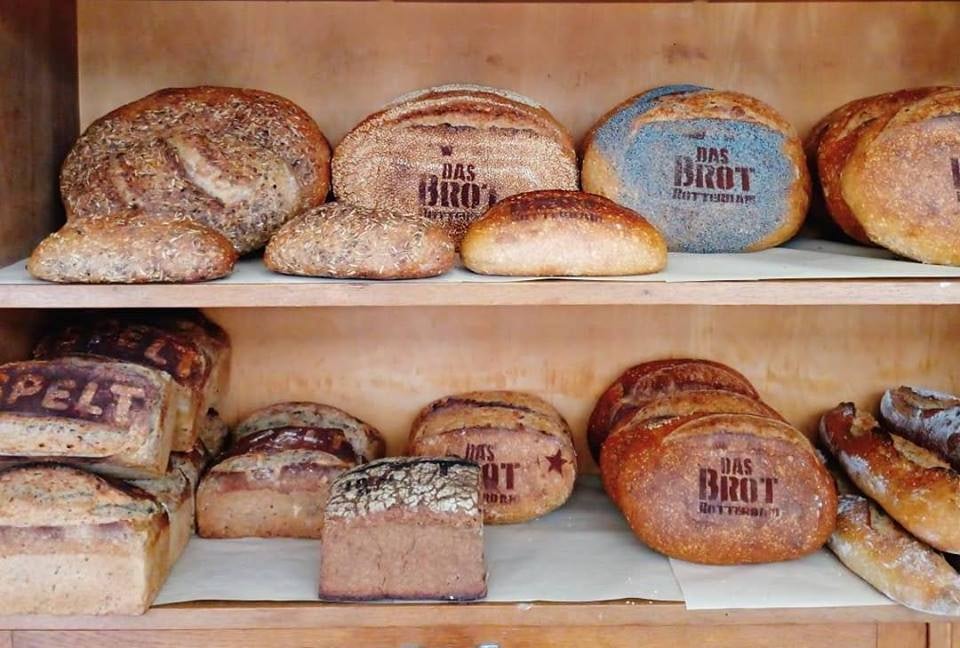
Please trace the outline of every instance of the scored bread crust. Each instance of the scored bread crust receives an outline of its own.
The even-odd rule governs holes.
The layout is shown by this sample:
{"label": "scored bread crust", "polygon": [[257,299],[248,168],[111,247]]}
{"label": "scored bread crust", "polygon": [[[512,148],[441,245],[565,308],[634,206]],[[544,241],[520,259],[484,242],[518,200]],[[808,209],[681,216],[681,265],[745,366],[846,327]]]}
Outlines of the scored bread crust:
{"label": "scored bread crust", "polygon": [[949,394],[920,388],[902,386],[895,389],[887,390],[881,398],[880,413],[884,424],[897,434],[916,444],[940,455],[956,469],[960,468],[960,398]]}
{"label": "scored bread crust", "polygon": [[663,269],[667,261],[667,245],[661,234],[639,214],[598,195],[566,190],[542,190],[514,195],[497,203],[469,227],[461,245],[461,252],[466,268],[482,274],[552,276],[627,275],[652,273]]}
{"label": "scored bread crust", "polygon": [[95,121],[79,138],[68,155],[61,170],[60,187],[69,220],[97,215],[106,216],[135,206],[152,216],[191,218],[223,233],[241,254],[262,247],[276,229],[297,212],[323,202],[329,190],[330,147],[318,126],[306,112],[287,99],[264,91],[222,87],[167,88],[120,107]]}
{"label": "scored bread crust", "polygon": [[[747,414],[710,414],[672,419],[637,436],[624,455],[616,486],[620,507],[635,534],[650,547],[673,558],[708,564],[740,564],[779,561],[801,557],[822,547],[833,530],[836,516],[837,495],[833,480],[819,460],[807,437],[784,421]],[[704,469],[723,471],[723,462],[740,460],[740,471],[724,472],[729,485],[715,484],[717,497],[705,498]],[[726,490],[754,496],[750,501],[722,495]]]}
{"label": "scored bread crust", "polygon": [[218,232],[199,223],[184,219],[169,219],[137,213],[114,213],[74,220],[48,236],[35,248],[27,262],[27,271],[37,279],[58,283],[112,283],[131,284],[154,283],[190,283],[214,280],[229,275],[233,270],[238,256],[229,240]]}
{"label": "scored bread crust", "polygon": [[587,438],[591,453],[595,460],[599,460],[601,446],[624,408],[628,406],[637,406],[653,398],[676,392],[707,389],[718,389],[735,392],[757,399],[759,395],[746,377],[728,366],[715,361],[692,359],[666,359],[642,363],[627,369],[601,395],[588,421]]}
{"label": "scored bread crust", "polygon": [[819,427],[820,439],[837,459],[852,482],[915,536],[941,551],[960,553],[960,527],[956,523],[960,510],[960,475],[937,455],[881,428],[878,422],[868,413],[858,409],[851,403],[843,403],[823,415]]}
{"label": "scored bread crust", "polygon": [[328,203],[305,212],[285,224],[271,239],[265,250],[264,263],[272,271],[285,274],[342,278],[399,279],[430,277],[445,273],[453,267],[456,258],[454,242],[442,227],[434,221],[421,216],[405,215],[381,209],[369,209],[341,203]]}

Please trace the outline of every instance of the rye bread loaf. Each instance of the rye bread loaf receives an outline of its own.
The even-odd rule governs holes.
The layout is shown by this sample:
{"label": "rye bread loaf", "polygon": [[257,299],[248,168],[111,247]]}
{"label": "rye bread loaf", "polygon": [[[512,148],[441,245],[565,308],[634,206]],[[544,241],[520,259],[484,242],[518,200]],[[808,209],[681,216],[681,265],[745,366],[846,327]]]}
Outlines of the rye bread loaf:
{"label": "rye bread loaf", "polygon": [[445,273],[453,267],[456,258],[454,243],[443,227],[433,220],[419,215],[405,215],[381,209],[357,207],[343,203],[329,203],[305,212],[287,223],[273,236],[265,251],[264,262],[270,270],[283,274],[341,278],[398,279],[429,277]]}
{"label": "rye bread loaf", "polygon": [[61,170],[60,187],[69,220],[94,216],[108,216],[131,209],[139,209],[149,216],[162,218],[187,217],[222,233],[241,254],[262,247],[277,228],[299,211],[323,203],[328,192],[330,148],[316,123],[298,106],[279,96],[256,90],[204,86],[161,90],[119,108],[95,121],[79,138],[68,155]]}
{"label": "rye bread loaf", "polygon": [[819,427],[820,439],[837,460],[853,483],[917,538],[942,551],[960,553],[960,479],[960,475],[935,454],[883,429],[869,413],[859,410],[851,403],[843,403],[823,415]]}
{"label": "rye bread loaf", "polygon": [[323,546],[320,569],[319,598],[330,600],[408,599],[473,600],[486,595],[486,574],[483,551],[480,470],[476,464],[453,458],[389,458],[372,462],[345,472],[334,483],[325,514]]}
{"label": "rye bread loaf", "polygon": [[426,406],[418,416],[411,429],[407,454],[418,456],[455,456],[477,463],[481,468],[484,522],[493,524],[523,522],[543,515],[561,506],[569,497],[573,489],[577,472],[577,459],[569,426],[559,413],[548,403],[533,395],[506,391],[479,391],[445,397]]}
{"label": "rye bread loaf", "polygon": [[165,579],[170,545],[168,516],[162,504],[141,489],[67,466],[47,464],[18,466],[0,471],[0,607],[4,614],[141,614],[147,610]]}
{"label": "rye bread loaf", "polygon": [[893,432],[926,449],[939,454],[945,460],[956,470],[960,470],[960,398],[945,393],[921,388],[902,386],[895,389],[887,390],[881,398],[880,412],[883,423]]}
{"label": "rye bread loaf", "polygon": [[742,374],[723,364],[707,360],[689,359],[668,359],[646,362],[629,368],[614,381],[600,397],[588,421],[587,438],[591,453],[595,461],[599,460],[601,446],[620,417],[628,415],[630,410],[649,401],[672,393],[695,390],[724,390],[759,399],[757,392],[752,385]]}
{"label": "rye bread loaf", "polygon": [[461,245],[462,261],[468,269],[481,274],[547,276],[625,275],[653,273],[663,269],[667,261],[666,244],[659,232],[639,214],[598,195],[562,190],[543,190],[514,195],[497,203],[469,227]]}
{"label": "rye bread loaf", "polygon": [[747,414],[712,414],[671,419],[638,436],[624,455],[617,481],[618,503],[633,531],[646,545],[673,558],[707,564],[738,564],[781,561],[800,557],[821,548],[834,529],[838,496],[833,482],[807,438],[793,427],[777,419]]}
{"label": "rye bread loaf", "polygon": [[332,163],[333,189],[338,200],[358,205],[423,216],[442,224],[458,243],[468,225],[494,203],[513,194],[540,189],[578,189],[577,157],[570,135],[545,108],[526,98],[503,90],[471,85],[449,85],[425,89],[400,97],[380,111],[369,116],[348,133],[335,150]]}
{"label": "rye bread loaf", "polygon": [[54,360],[19,362],[0,365],[0,456],[6,461],[54,461],[79,464],[93,471],[125,478],[161,477],[167,470],[174,433],[175,416],[172,410],[173,395],[172,382],[165,374],[133,364],[68,358]]}
{"label": "rye bread loaf", "polygon": [[584,191],[601,194],[644,215],[664,236],[670,251],[697,252],[734,252],[759,250],[775,246],[791,238],[803,223],[810,196],[810,180],[800,140],[792,126],[770,106],[748,95],[688,85],[658,87],[626,100],[602,117],[586,136],[583,155],[582,182]]}
{"label": "rye bread loaf", "polygon": [[960,264],[960,199],[960,88],[930,87],[905,90],[868,97],[848,103],[826,117],[819,128],[815,128],[808,148],[815,151],[819,176],[830,215],[845,233],[863,243],[873,242],[903,256],[923,262],[954,265]]}
{"label": "rye bread loaf", "polygon": [[117,213],[71,221],[47,237],[35,248],[27,262],[27,270],[35,278],[51,282],[96,284],[189,283],[219,279],[232,273],[238,255],[230,242],[220,233],[201,224],[184,219],[165,219],[162,215],[150,216],[140,213]]}

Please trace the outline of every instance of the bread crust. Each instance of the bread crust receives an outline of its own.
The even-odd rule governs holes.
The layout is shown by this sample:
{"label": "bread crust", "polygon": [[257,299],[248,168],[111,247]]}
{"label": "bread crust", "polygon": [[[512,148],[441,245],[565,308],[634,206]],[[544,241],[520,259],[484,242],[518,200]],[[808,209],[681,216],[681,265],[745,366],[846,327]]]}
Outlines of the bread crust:
{"label": "bread crust", "polygon": [[660,233],[639,214],[598,195],[566,190],[543,190],[514,195],[497,203],[469,227],[460,247],[464,264],[468,269],[481,274],[551,276],[632,275],[656,272],[666,267],[667,257],[666,243]]}
{"label": "bread crust", "polygon": [[836,458],[854,484],[915,536],[937,549],[953,553],[960,552],[960,528],[956,523],[960,510],[960,475],[935,454],[883,429],[869,413],[859,410],[851,403],[843,403],[823,415],[819,427],[820,439]]}
{"label": "bread crust", "polygon": [[142,213],[115,213],[104,216],[94,216],[72,221],[48,236],[35,248],[27,262],[27,270],[34,278],[57,283],[109,283],[132,284],[155,283],[194,283],[222,278],[232,273],[238,256],[229,240],[216,231],[201,224],[183,219],[169,219],[148,216]]}
{"label": "bread crust", "polygon": [[882,421],[890,430],[916,444],[938,454],[956,470],[960,467],[960,398],[946,393],[914,387],[902,386],[898,388],[887,390],[881,398],[880,411]]}

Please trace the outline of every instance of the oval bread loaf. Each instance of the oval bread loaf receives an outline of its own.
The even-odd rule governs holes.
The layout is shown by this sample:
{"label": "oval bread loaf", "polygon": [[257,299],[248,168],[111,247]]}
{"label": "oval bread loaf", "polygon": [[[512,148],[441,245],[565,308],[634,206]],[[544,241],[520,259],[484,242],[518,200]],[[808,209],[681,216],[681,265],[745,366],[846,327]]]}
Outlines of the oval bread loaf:
{"label": "oval bread loaf", "polygon": [[960,469],[960,398],[949,394],[925,389],[902,386],[885,392],[881,399],[880,411],[883,422],[895,433],[922,447],[937,453],[955,469]]}
{"label": "oval bread loaf", "polygon": [[810,180],[800,140],[792,126],[770,106],[745,94],[687,85],[658,87],[628,99],[601,118],[585,138],[582,179],[584,191],[601,194],[644,215],[665,237],[670,251],[701,252],[734,252],[762,250],[790,240],[803,223],[810,196]]}
{"label": "oval bread loaf", "polygon": [[663,269],[667,261],[666,244],[659,232],[640,215],[601,196],[574,191],[545,190],[518,194],[500,201],[470,226],[462,242],[461,251],[465,267],[480,274],[546,276],[625,275],[653,273]]}

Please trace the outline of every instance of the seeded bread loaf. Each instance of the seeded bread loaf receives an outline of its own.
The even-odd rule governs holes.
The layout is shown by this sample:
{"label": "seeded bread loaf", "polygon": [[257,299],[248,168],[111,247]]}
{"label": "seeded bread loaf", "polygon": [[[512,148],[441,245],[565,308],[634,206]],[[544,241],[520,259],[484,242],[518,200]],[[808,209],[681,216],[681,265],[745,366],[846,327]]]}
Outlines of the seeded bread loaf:
{"label": "seeded bread loaf", "polygon": [[0,472],[0,607],[4,614],[141,614],[147,610],[165,579],[170,545],[168,516],[162,504],[141,489],[63,465],[20,465]]}
{"label": "seeded bread loaf", "polygon": [[470,226],[462,242],[461,251],[465,267],[477,273],[500,275],[563,276],[646,274],[663,270],[667,261],[666,244],[659,232],[640,215],[601,196],[576,191],[544,190],[519,194],[501,200]]}
{"label": "seeded bread loaf", "polygon": [[278,227],[299,211],[323,203],[328,192],[330,148],[316,123],[298,106],[279,96],[255,90],[204,86],[161,90],[117,109],[95,121],[78,139],[63,164],[59,185],[69,220],[98,216],[110,216],[129,209],[139,209],[149,216],[161,218],[187,217],[222,233],[242,255],[263,246]]}
{"label": "seeded bread loaf", "polygon": [[99,284],[106,283],[134,284],[149,283],[192,283],[222,278],[232,273],[237,255],[229,240],[216,231],[198,223],[183,219],[173,220],[141,214],[118,213],[70,221],[58,231],[45,238],[32,253],[27,263],[27,269],[33,277],[50,282]]}
{"label": "seeded bread loaf", "polygon": [[603,116],[586,136],[583,155],[582,182],[584,191],[601,194],[644,215],[664,236],[670,251],[697,252],[730,252],[753,251],[776,246],[791,238],[803,223],[810,196],[810,180],[800,140],[792,126],[770,106],[748,95],[688,85],[663,86],[630,98]]}
{"label": "seeded bread loaf", "polygon": [[325,513],[324,534],[320,571],[320,598],[328,600],[416,599],[475,600],[486,595],[486,577],[483,553],[483,528],[480,498],[480,471],[476,464],[452,458],[389,458],[372,462],[346,472],[334,483]]}
{"label": "seeded bread loaf", "polygon": [[896,389],[887,390],[881,400],[880,411],[883,422],[891,431],[928,450],[937,453],[956,470],[960,468],[960,398],[949,394],[920,388],[902,386]]}
{"label": "seeded bread loaf", "polygon": [[166,472],[174,434],[173,392],[172,381],[164,374],[134,364],[64,358],[56,360],[7,363],[0,366],[0,456],[7,461],[55,461],[80,464],[94,471],[126,478],[160,477]]}
{"label": "seeded bread loaf", "polygon": [[576,189],[578,185],[577,156],[570,136],[546,109],[527,98],[506,91],[473,85],[450,85],[425,89],[403,96],[363,121],[346,135],[334,152],[332,167],[334,193],[339,201],[425,217],[443,225],[458,243],[469,224],[497,201],[514,194],[539,189]]}
{"label": "seeded bread loaf", "polygon": [[453,267],[455,260],[454,243],[443,227],[433,220],[420,216],[404,215],[390,211],[357,207],[343,203],[328,203],[302,214],[284,225],[271,240],[265,251],[264,262],[271,271],[285,274],[341,278],[396,279],[430,277],[445,273]]}
{"label": "seeded bread loaf", "polygon": [[407,454],[426,457],[449,456],[460,457],[479,464],[482,478],[484,522],[493,524],[523,522],[543,515],[561,506],[570,497],[577,474],[577,458],[568,424],[550,404],[535,396],[517,392],[492,391],[466,393],[439,399],[423,409],[412,426]]}

